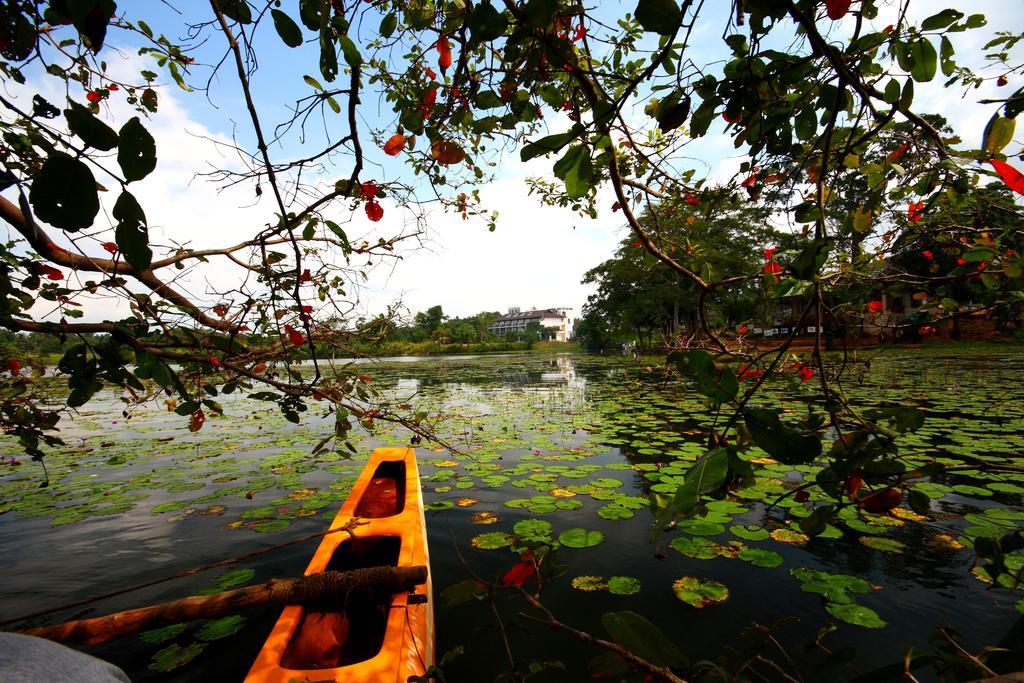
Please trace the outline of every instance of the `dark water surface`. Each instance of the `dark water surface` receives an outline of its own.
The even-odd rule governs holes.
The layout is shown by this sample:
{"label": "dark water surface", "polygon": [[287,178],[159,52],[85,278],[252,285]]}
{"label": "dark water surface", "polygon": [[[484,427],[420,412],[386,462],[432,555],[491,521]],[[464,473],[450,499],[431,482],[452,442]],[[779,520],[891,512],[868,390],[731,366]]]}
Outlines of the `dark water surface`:
{"label": "dark water surface", "polygon": [[[823,641],[834,651],[856,648],[855,667],[862,672],[900,660],[908,647],[926,648],[939,625],[955,628],[968,649],[999,643],[1022,620],[1024,591],[991,586],[972,573],[971,539],[1022,525],[1024,474],[991,474],[986,465],[1021,461],[1024,444],[1024,351],[999,347],[981,351],[936,350],[891,352],[854,366],[844,388],[858,406],[917,405],[929,412],[923,429],[900,438],[901,453],[910,465],[939,458],[950,464],[971,457],[978,468],[945,475],[925,486],[933,501],[930,518],[856,516],[837,521],[823,539],[786,538],[816,501],[787,502],[766,514],[764,505],[819,468],[778,465],[756,450],[757,484],[730,497],[731,502],[650,542],[651,517],[642,498],[652,491],[672,492],[685,468],[703,452],[699,430],[714,418],[695,395],[662,371],[626,359],[576,355],[516,355],[395,361],[361,366],[375,389],[447,418],[441,432],[463,452],[456,455],[423,447],[417,453],[424,484],[436,609],[438,654],[461,645],[465,650],[447,669],[449,681],[486,681],[509,667],[493,606],[486,600],[445,607],[441,591],[471,575],[495,580],[519,560],[502,539],[522,519],[548,522],[552,540],[571,527],[601,532],[604,541],[590,548],[561,547],[554,556],[565,571],[543,589],[543,602],[566,622],[604,637],[601,614],[634,609],[659,626],[693,659],[715,658],[728,646],[742,646],[741,629],[795,616],[776,636],[786,650],[812,638],[829,622],[839,627]],[[138,583],[325,529],[374,446],[406,444],[409,435],[387,428],[355,439],[361,454],[350,461],[337,454],[308,455],[329,426],[314,404],[301,425],[286,423],[273,405],[236,397],[218,397],[229,417],[209,420],[199,434],[188,433],[184,419],[155,406],[126,420],[116,394],[103,392],[64,430],[67,451],[47,458],[52,485],[42,489],[43,472],[32,462],[0,467],[0,620]],[[214,630],[196,623],[158,643],[134,636],[90,650],[124,667],[134,680],[241,680],[279,613],[265,608]],[[301,574],[318,542],[312,541],[241,563],[252,577],[216,570],[103,601],[97,614],[230,586]],[[588,680],[588,662],[599,652],[546,628],[510,618],[527,608],[519,597],[504,593],[496,601],[515,661],[562,662],[537,680]],[[801,568],[865,578],[872,587],[852,597],[887,625],[868,629],[834,617],[819,593],[805,592],[790,571]],[[729,599],[698,610],[675,597],[672,583],[685,576],[718,581],[728,589]],[[818,382],[780,381],[758,403],[806,412]],[[574,589],[573,580],[588,575],[601,587],[616,576],[620,593]],[[842,666],[823,671],[804,670],[807,680],[850,678],[853,670]],[[761,525],[774,536],[756,540],[736,536],[735,525]],[[0,456],[22,459],[15,444],[5,439]]]}

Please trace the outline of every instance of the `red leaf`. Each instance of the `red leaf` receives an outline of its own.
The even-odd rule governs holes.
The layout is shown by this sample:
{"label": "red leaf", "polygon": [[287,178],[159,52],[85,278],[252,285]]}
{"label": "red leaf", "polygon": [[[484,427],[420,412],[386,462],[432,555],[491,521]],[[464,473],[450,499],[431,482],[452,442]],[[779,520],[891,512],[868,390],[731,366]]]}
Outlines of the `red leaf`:
{"label": "red leaf", "polygon": [[1008,84],[1008,80],[1005,75],[1000,75],[997,79],[996,83],[998,87],[1002,87]]}
{"label": "red leaf", "polygon": [[425,117],[429,117],[430,114],[435,106],[437,94],[437,88],[435,87],[427,91],[424,95],[419,108],[420,113]]}
{"label": "red leaf", "polygon": [[928,250],[923,250],[921,253],[927,260],[932,261],[934,260],[934,255],[932,251]]}
{"label": "red leaf", "polygon": [[881,313],[884,309],[884,302],[878,300],[868,302],[868,308],[871,312],[876,314]]}
{"label": "red leaf", "polygon": [[383,149],[387,155],[396,156],[405,148],[407,140],[406,136],[399,134],[395,134],[386,142]]}
{"label": "red leaf", "polygon": [[226,307],[219,305],[215,305],[212,310],[217,315],[222,318],[224,317],[227,311]]}
{"label": "red leaf", "polygon": [[219,359],[212,355],[208,356],[208,361],[212,367],[217,368],[221,367],[221,363]]}
{"label": "red leaf", "polygon": [[372,199],[377,195],[378,188],[373,181],[366,181],[361,184],[360,189],[360,193],[362,197]]}
{"label": "red leaf", "polygon": [[312,280],[312,276],[308,268],[303,270],[302,274],[300,275],[299,280],[302,283],[308,282]]}
{"label": "red leaf", "polygon": [[439,56],[438,61],[439,67],[443,73],[452,65],[452,58],[450,46],[447,36],[441,34],[436,46]]}
{"label": "red leaf", "polygon": [[611,208],[612,211],[615,212],[619,211],[621,208],[621,204],[617,201],[615,202],[614,202]]}
{"label": "red leaf", "polygon": [[367,216],[371,221],[376,222],[381,220],[383,216],[383,209],[380,204],[373,200],[369,200],[364,207]]}
{"label": "red leaf", "polygon": [[431,80],[435,80],[436,78],[436,74],[432,69],[428,67],[424,67],[424,74]]}
{"label": "red leaf", "polygon": [[686,193],[685,200],[688,205],[694,206],[699,205],[700,201],[698,197],[697,197],[692,193]]}
{"label": "red leaf", "polygon": [[909,149],[910,143],[905,143],[888,155],[887,160],[893,163],[898,163],[901,159],[906,151]]}
{"label": "red leaf", "polygon": [[723,112],[722,116],[725,121],[729,123],[738,123],[742,120],[740,115],[730,116],[727,112]]}
{"label": "red leaf", "polygon": [[285,331],[291,343],[296,346],[302,346],[305,342],[305,336],[300,332],[289,325],[285,325]]}
{"label": "red leaf", "polygon": [[199,409],[192,413],[189,422],[189,432],[198,432],[202,427],[205,421],[205,415],[202,409]]}
{"label": "red leaf", "polygon": [[848,496],[851,500],[856,500],[859,491],[863,485],[863,481],[858,475],[850,475],[845,482],[845,489]]}
{"label": "red leaf", "polygon": [[747,379],[760,377],[763,373],[763,371],[759,369],[750,366],[746,366],[738,373],[738,379],[741,381],[746,381]]}
{"label": "red leaf", "polygon": [[360,375],[359,374],[358,379],[363,382],[372,382],[373,378],[369,376],[365,375]]}
{"label": "red leaf", "polygon": [[432,144],[431,153],[432,157],[436,159],[443,165],[450,165],[459,163],[465,159],[465,150],[455,142],[439,140]]}
{"label": "red leaf", "polygon": [[101,245],[104,250],[111,254],[117,254],[118,248],[116,244],[112,242],[106,242]]}
{"label": "red leaf", "polygon": [[92,103],[99,103],[102,99],[102,94],[98,90],[89,91],[86,95],[87,100]]}
{"label": "red leaf", "polygon": [[264,363],[259,363],[252,368],[252,373],[258,374],[263,372],[267,369],[267,365]]}
{"label": "red leaf", "polygon": [[800,369],[800,376],[802,382],[806,382],[810,380],[815,374],[815,370],[808,366],[802,366]]}
{"label": "red leaf", "polygon": [[749,330],[749,328],[745,325],[740,327],[737,330],[738,334],[746,334]]}
{"label": "red leaf", "polygon": [[842,18],[848,11],[851,5],[851,0],[826,0],[826,10],[828,17],[834,21]]}
{"label": "red leaf", "polygon": [[3,370],[10,372],[12,376],[18,375],[22,366],[21,362],[17,359],[8,359],[3,368]]}
{"label": "red leaf", "polygon": [[571,39],[572,42],[577,42],[581,40],[587,35],[587,31],[581,19],[581,21],[579,25]]}
{"label": "red leaf", "polygon": [[535,574],[535,568],[532,561],[523,561],[518,563],[505,573],[502,580],[502,585],[507,586],[522,586],[525,581]]}
{"label": "red leaf", "polygon": [[1019,194],[1024,194],[1024,175],[1008,164],[1004,162],[996,160],[991,160],[990,162],[1000,177],[1008,187]]}

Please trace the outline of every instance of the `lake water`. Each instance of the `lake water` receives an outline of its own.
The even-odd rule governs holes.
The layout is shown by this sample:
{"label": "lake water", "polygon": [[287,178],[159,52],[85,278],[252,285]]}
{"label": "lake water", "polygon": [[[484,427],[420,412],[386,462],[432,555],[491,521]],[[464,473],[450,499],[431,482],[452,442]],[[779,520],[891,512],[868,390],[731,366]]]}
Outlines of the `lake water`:
{"label": "lake water", "polygon": [[[928,411],[924,428],[898,440],[908,464],[973,458],[978,468],[944,475],[925,486],[933,501],[930,517],[845,515],[821,539],[797,536],[795,523],[817,501],[787,502],[766,513],[766,504],[819,468],[781,466],[755,451],[756,484],[719,501],[705,515],[651,539],[647,494],[672,491],[689,464],[703,452],[700,429],[714,419],[700,400],[669,372],[628,359],[581,355],[517,355],[393,360],[359,366],[376,390],[444,418],[439,431],[460,453],[419,447],[435,591],[438,653],[465,648],[446,670],[449,681],[490,681],[509,668],[495,609],[506,626],[512,657],[524,671],[529,662],[562,662],[536,680],[586,680],[597,650],[515,616],[529,608],[513,593],[448,607],[441,601],[442,590],[472,575],[496,580],[519,560],[507,543],[528,534],[555,539],[569,528],[600,532],[601,542],[589,548],[560,547],[553,556],[561,571],[543,590],[543,602],[565,622],[604,637],[602,613],[634,610],[658,625],[690,659],[712,659],[743,644],[742,629],[794,617],[775,636],[792,657],[829,622],[838,627],[822,641],[836,657],[817,653],[801,671],[810,680],[850,678],[900,660],[909,647],[927,648],[938,626],[952,627],[969,650],[1021,636],[1024,591],[991,586],[972,572],[971,539],[1018,527],[1024,519],[1024,474],[988,472],[990,464],[1021,464],[1024,442],[1024,355],[1018,347],[985,349],[888,352],[855,365],[843,387],[859,407],[915,405]],[[0,621],[325,530],[373,447],[408,443],[408,434],[384,427],[354,438],[360,456],[309,453],[330,426],[315,402],[299,426],[286,422],[274,405],[236,396],[219,397],[228,416],[210,419],[198,434],[190,434],[185,419],[154,405],[126,419],[116,395],[105,391],[61,430],[68,448],[47,458],[51,485],[42,489],[43,471],[32,462],[0,467]],[[134,680],[241,680],[279,612],[262,608],[212,633],[200,623],[147,641],[135,635],[90,651],[121,665]],[[98,603],[97,614],[230,586],[303,573],[316,540],[240,563],[245,573],[215,570]],[[728,591],[727,600],[698,609],[678,599],[672,585],[684,577],[720,582]],[[757,403],[804,413],[818,385],[781,381]],[[866,589],[830,595],[803,590],[810,571],[864,578]],[[845,603],[869,609],[885,626],[871,628],[847,623]],[[11,440],[4,440],[0,455],[24,460]],[[779,648],[764,653],[784,663]]]}

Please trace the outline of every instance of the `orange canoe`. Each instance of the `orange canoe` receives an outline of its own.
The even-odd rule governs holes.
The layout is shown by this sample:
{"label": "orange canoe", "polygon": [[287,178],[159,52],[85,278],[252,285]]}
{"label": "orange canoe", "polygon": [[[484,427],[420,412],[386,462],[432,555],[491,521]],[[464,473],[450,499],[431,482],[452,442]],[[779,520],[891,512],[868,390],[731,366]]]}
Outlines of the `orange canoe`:
{"label": "orange canoe", "polygon": [[[248,683],[320,681],[344,681],[350,683],[405,683],[411,675],[422,676],[434,662],[433,599],[429,575],[426,583],[416,587],[415,592],[394,594],[388,604],[370,603],[366,597],[352,597],[339,612],[315,612],[296,605],[285,608],[245,679]],[[413,448],[380,448],[375,450],[331,526],[333,530],[344,526],[354,517],[365,524],[357,526],[354,539],[345,530],[325,536],[306,570],[305,576],[329,570],[344,571],[375,566],[429,566],[429,562],[421,487]]]}

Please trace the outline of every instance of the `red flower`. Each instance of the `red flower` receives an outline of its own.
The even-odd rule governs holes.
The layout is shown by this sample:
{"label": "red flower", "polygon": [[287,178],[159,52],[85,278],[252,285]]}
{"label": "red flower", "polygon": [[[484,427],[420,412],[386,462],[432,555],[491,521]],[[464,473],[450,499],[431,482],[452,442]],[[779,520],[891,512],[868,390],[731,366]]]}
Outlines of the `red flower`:
{"label": "red flower", "polygon": [[99,103],[102,99],[102,95],[99,90],[89,91],[86,95],[87,100],[92,103]]}
{"label": "red flower", "polygon": [[888,34],[892,32],[894,28],[894,26],[890,24],[886,26],[883,30],[884,33]]}
{"label": "red flower", "polygon": [[384,211],[380,204],[371,199],[365,204],[364,208],[367,216],[371,221],[376,222],[382,219]]}
{"label": "red flower", "polygon": [[303,334],[289,325],[285,325],[285,331],[291,343],[296,346],[302,346],[305,342],[305,338]]}
{"label": "red flower", "polygon": [[782,272],[783,268],[777,263],[773,261],[769,261],[769,262],[765,264],[763,268],[763,272],[767,274],[776,275]]}
{"label": "red flower", "polygon": [[59,270],[46,264],[36,263],[34,269],[37,274],[46,276],[48,280],[58,281],[64,279],[64,274]]}
{"label": "red flower", "polygon": [[802,382],[806,382],[810,380],[815,374],[815,370],[808,366],[802,366],[800,369],[800,376]]}
{"label": "red flower", "polygon": [[222,305],[215,305],[212,310],[217,315],[222,318],[224,317],[227,311],[226,307]]}
{"label": "red flower", "polygon": [[311,305],[302,305],[300,308],[301,312],[305,314],[311,313],[313,309]]}
{"label": "red flower", "polygon": [[872,313],[876,314],[881,313],[884,309],[884,303],[880,300],[876,300],[868,302],[868,308]]}
{"label": "red flower", "polygon": [[110,91],[119,91],[119,86],[115,83],[110,83],[106,88]]}
{"label": "red flower", "polygon": [[777,246],[772,248],[768,248],[764,249],[764,256],[766,260],[772,260],[774,253],[778,250]]}
{"label": "red flower", "polygon": [[756,183],[757,179],[757,169],[755,169],[753,173],[744,180],[740,185],[745,188],[750,188]]}
{"label": "red flower", "polygon": [[116,243],[110,242],[106,242],[101,244],[102,248],[106,251],[111,254],[115,254],[119,251]]}
{"label": "red flower", "polygon": [[587,31],[581,19],[581,21],[579,25],[571,39],[572,42],[577,42],[581,40],[586,36]]}
{"label": "red flower", "polygon": [[965,266],[967,262],[962,258],[958,258],[957,260],[957,264],[963,266],[964,264]]}
{"label": "red flower", "polygon": [[851,0],[826,0],[826,10],[828,17],[834,21],[842,18],[848,11],[851,4]]}
{"label": "red flower", "polygon": [[4,365],[3,370],[10,372],[12,376],[18,375],[22,366],[21,362],[17,359],[8,359]]}
{"label": "red flower", "polygon": [[722,116],[725,121],[729,123],[739,123],[741,120],[741,116],[738,114],[734,116],[730,116],[726,110],[722,115]]}
{"label": "red flower", "polygon": [[923,210],[924,204],[920,201],[916,202],[910,202],[908,206],[908,217],[911,222],[915,223],[920,221],[923,217]]}
{"label": "red flower", "polygon": [[372,199],[377,195],[378,188],[373,181],[366,181],[361,184],[360,189],[360,193],[362,197]]}
{"label": "red flower", "polygon": [[760,377],[764,373],[760,369],[749,366],[745,366],[738,374],[738,379],[741,381],[746,381],[747,379]]}
{"label": "red flower", "polygon": [[299,283],[311,282],[312,278],[309,268],[303,270],[303,271],[299,278]]}
{"label": "red flower", "polygon": [[977,269],[979,272],[984,270],[987,266],[987,262],[980,262],[978,266],[977,265]]}
{"label": "red flower", "polygon": [[632,246],[639,248],[642,248],[644,245],[642,241],[638,239],[632,243]]}
{"label": "red flower", "polygon": [[699,205],[700,201],[699,198],[692,193],[687,193],[685,196],[685,200],[688,205],[694,206]]}
{"label": "red flower", "polygon": [[395,134],[386,142],[383,149],[387,155],[396,156],[405,148],[407,140],[406,136],[399,134]]}
{"label": "red flower", "polygon": [[996,84],[1000,87],[1007,85],[1008,81],[1005,75],[1000,75],[997,79]]}
{"label": "red flower", "polygon": [[359,374],[358,379],[363,382],[372,382],[373,378],[369,376],[365,375],[360,375]]}
{"label": "red flower", "polygon": [[424,74],[431,80],[435,80],[436,78],[436,74],[432,69],[428,67],[424,67]]}
{"label": "red flower", "polygon": [[745,334],[749,331],[747,326],[743,325],[737,329],[738,334]]}
{"label": "red flower", "polygon": [[439,56],[438,61],[439,67],[443,73],[452,65],[452,57],[448,37],[442,34],[438,40],[436,46]]}
{"label": "red flower", "polygon": [[535,568],[533,562],[529,560],[525,560],[513,566],[502,578],[502,585],[507,586],[521,586],[526,580],[535,575]]}
{"label": "red flower", "polygon": [[854,474],[848,477],[844,483],[846,492],[848,496],[851,500],[856,500],[859,491],[863,485],[863,480],[858,475]]}
{"label": "red flower", "polygon": [[211,366],[215,368],[218,368],[222,365],[219,359],[212,355],[208,356],[208,361]]}
{"label": "red flower", "polygon": [[923,250],[921,253],[927,260],[932,261],[934,260],[934,255],[932,251],[928,250]]}
{"label": "red flower", "polygon": [[1024,194],[1024,175],[1010,165],[998,160],[991,160],[990,162],[1000,177],[1008,187],[1019,194]]}

